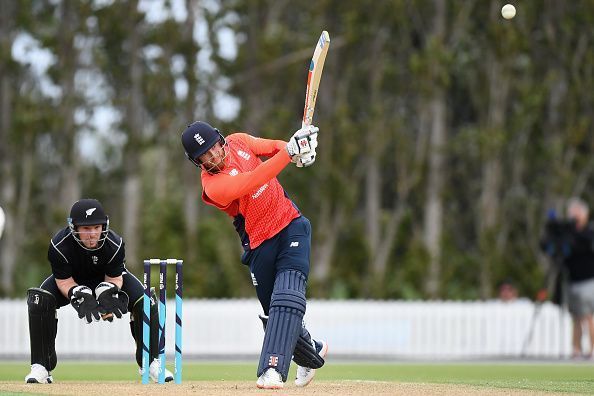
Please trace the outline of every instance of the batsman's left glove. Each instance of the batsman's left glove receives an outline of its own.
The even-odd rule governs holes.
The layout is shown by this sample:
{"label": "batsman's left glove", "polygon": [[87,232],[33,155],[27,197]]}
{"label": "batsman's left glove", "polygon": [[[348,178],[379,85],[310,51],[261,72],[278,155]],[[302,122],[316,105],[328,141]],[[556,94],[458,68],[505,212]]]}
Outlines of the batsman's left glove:
{"label": "batsman's left glove", "polygon": [[113,313],[117,318],[121,318],[123,314],[128,313],[128,306],[129,298],[127,294],[119,289],[118,286],[110,282],[101,282],[95,289],[96,298],[99,305],[103,312],[108,313]]}

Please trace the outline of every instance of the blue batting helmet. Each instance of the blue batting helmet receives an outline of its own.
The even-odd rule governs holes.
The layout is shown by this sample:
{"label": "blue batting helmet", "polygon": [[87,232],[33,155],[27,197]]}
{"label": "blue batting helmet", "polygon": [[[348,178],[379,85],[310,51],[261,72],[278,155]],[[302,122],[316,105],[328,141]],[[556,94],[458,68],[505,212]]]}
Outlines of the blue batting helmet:
{"label": "blue batting helmet", "polygon": [[195,121],[184,130],[181,136],[182,144],[184,148],[186,156],[189,160],[199,167],[200,165],[196,159],[207,152],[219,141],[223,146],[225,144],[225,140],[217,128],[214,128],[206,122],[200,121]]}

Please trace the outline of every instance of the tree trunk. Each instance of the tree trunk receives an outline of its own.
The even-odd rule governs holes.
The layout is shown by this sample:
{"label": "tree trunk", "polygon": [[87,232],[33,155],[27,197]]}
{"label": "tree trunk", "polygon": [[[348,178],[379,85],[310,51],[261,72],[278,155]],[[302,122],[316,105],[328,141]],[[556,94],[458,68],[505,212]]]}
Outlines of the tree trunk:
{"label": "tree trunk", "polygon": [[124,233],[126,244],[126,254],[127,262],[131,268],[140,268],[139,248],[140,244],[140,229],[141,207],[142,203],[140,165],[140,150],[142,139],[143,116],[142,85],[143,74],[141,60],[141,38],[137,18],[137,1],[135,0],[129,3],[129,29],[127,38],[129,46],[130,62],[128,71],[131,84],[127,107],[128,132],[129,136],[126,148],[125,165],[126,175],[124,185],[124,211],[123,215]]}
{"label": "tree trunk", "polygon": [[[2,277],[1,290],[8,295],[12,290],[13,273],[20,242],[14,230],[17,216],[16,199],[16,171],[12,168],[15,155],[14,148],[9,139],[13,121],[12,112],[13,86],[7,56],[0,58],[0,181],[0,204],[5,212],[5,226],[3,236],[0,240],[0,265]],[[12,30],[16,3],[3,0],[0,4],[0,53],[10,54],[14,34]]]}
{"label": "tree trunk", "polygon": [[[345,217],[350,209],[349,203],[342,200],[334,200],[327,194],[315,194],[316,198],[321,199],[317,216],[317,220],[312,226],[312,244],[311,277],[321,284],[327,285],[332,271],[332,265],[338,239],[344,226],[349,221]],[[336,113],[347,107],[348,90],[353,73],[346,72],[346,78],[339,79],[332,75],[323,76],[325,87],[324,95],[319,96],[317,106],[334,110],[327,113]],[[341,135],[340,128],[334,128],[327,131],[322,130],[319,135],[320,147],[326,147],[324,155],[319,154],[316,165],[321,180],[328,180],[331,173],[338,169],[338,174],[343,170],[333,162],[333,150],[339,150],[340,146],[332,143]],[[350,185],[356,188],[360,181],[351,180]],[[326,63],[328,65],[333,54],[329,53]]]}
{"label": "tree trunk", "polygon": [[445,174],[445,159],[446,125],[446,111],[445,96],[442,88],[438,88],[430,102],[429,109],[431,120],[431,134],[429,144],[429,165],[426,194],[424,226],[424,242],[429,254],[429,270],[425,290],[429,297],[436,298],[440,296],[441,267],[441,243],[443,224],[443,207],[442,196]]}
{"label": "tree trunk", "polygon": [[337,241],[344,223],[346,212],[343,204],[338,204],[333,212],[329,201],[327,200],[322,203],[321,211],[317,226],[312,239],[313,250],[312,255],[312,278],[323,283],[328,279],[331,269],[331,265]]}
{"label": "tree trunk", "polygon": [[[431,122],[429,143],[428,174],[427,179],[424,226],[424,242],[429,255],[429,271],[424,289],[430,298],[437,298],[440,294],[441,268],[441,243],[443,223],[443,208],[442,195],[444,180],[446,174],[445,169],[446,117],[446,106],[444,89],[441,85],[440,77],[441,69],[446,66],[438,64],[439,60],[435,58],[429,65],[431,77],[434,82],[434,88],[424,110],[428,112]],[[446,13],[446,4],[444,0],[435,0],[435,13],[432,25],[433,29],[427,41],[434,40],[439,48],[443,48],[444,44]]]}
{"label": "tree trunk", "polygon": [[[243,96],[245,99],[245,108],[249,109],[249,113],[245,115],[244,128],[250,133],[256,133],[261,127],[265,112],[269,105],[267,95],[262,95],[263,89],[262,77],[257,72],[244,84],[242,84]],[[248,18],[249,23],[247,39],[247,45],[250,49],[248,52],[246,64],[248,69],[254,69],[260,65],[258,55],[261,52],[258,47],[258,43],[263,42],[262,37],[266,28],[262,24],[261,20],[258,16],[258,6],[255,2],[251,2],[249,8],[250,18]]]}
{"label": "tree trunk", "polygon": [[[369,280],[382,275],[377,272],[377,268],[373,267],[374,259],[380,244],[382,224],[381,215],[381,191],[382,183],[380,167],[383,143],[382,134],[385,133],[383,104],[381,92],[381,85],[384,73],[383,63],[378,63],[375,67],[371,67],[369,73],[370,90],[369,105],[371,109],[371,119],[369,123],[369,130],[374,132],[365,134],[366,142],[365,195],[365,224],[366,236],[370,254],[370,263]],[[377,32],[371,45],[370,59],[379,59],[389,35],[385,28]]]}
{"label": "tree trunk", "polygon": [[[200,209],[202,205],[200,202],[200,170],[187,161],[183,170],[184,200],[183,204],[186,244],[186,260],[191,263],[195,263],[197,259],[196,241],[198,240],[198,223],[200,216]],[[194,72],[196,65],[196,56],[198,49],[193,37],[194,28],[199,10],[199,3],[194,1],[186,0],[186,8],[188,13],[183,32],[183,40],[187,43],[192,43],[192,50],[183,55],[186,61],[186,70],[184,74],[188,85],[188,93],[183,114],[186,125],[195,120],[196,102],[196,98],[198,87],[198,81]]]}
{"label": "tree trunk", "polygon": [[[488,68],[487,73],[489,96],[487,118],[485,124],[485,133],[496,134],[486,141],[495,141],[483,149],[485,158],[483,163],[481,187],[480,206],[477,218],[479,227],[480,261],[480,272],[479,281],[481,298],[487,298],[491,297],[492,271],[497,251],[496,245],[498,228],[498,222],[501,212],[500,208],[502,177],[501,149],[504,140],[505,112],[509,88],[509,83],[503,61],[490,52],[487,57]],[[497,23],[496,19],[499,18],[498,11],[494,5],[491,11],[491,23]]]}
{"label": "tree trunk", "polygon": [[77,98],[74,81],[77,68],[77,52],[74,46],[74,39],[76,28],[76,20],[75,11],[71,2],[61,2],[61,22],[59,26],[59,34],[58,59],[60,64],[59,71],[60,75],[59,82],[62,89],[62,96],[59,108],[61,125],[60,138],[64,140],[64,152],[65,163],[61,170],[62,174],[61,205],[65,209],[70,207],[75,201],[81,198],[81,191],[79,179],[81,161],[77,145],[76,130],[74,119],[74,114]]}

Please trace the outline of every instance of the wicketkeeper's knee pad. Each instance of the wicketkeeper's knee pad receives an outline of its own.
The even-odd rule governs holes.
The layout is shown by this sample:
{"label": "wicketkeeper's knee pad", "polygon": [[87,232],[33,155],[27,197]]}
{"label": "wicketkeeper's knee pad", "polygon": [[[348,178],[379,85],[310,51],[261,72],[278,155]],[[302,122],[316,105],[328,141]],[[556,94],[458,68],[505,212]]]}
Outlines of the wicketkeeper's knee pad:
{"label": "wicketkeeper's knee pad", "polygon": [[[144,311],[143,307],[144,299],[144,295],[134,303],[132,310],[132,320],[130,324],[131,331],[136,343],[136,353],[135,355],[138,366],[142,368],[143,342],[143,319]],[[151,361],[159,356],[159,346],[158,333],[159,325],[158,308],[156,303],[157,299],[155,291],[152,287],[151,290],[150,313],[150,338],[149,343],[150,361]]]}
{"label": "wicketkeeper's knee pad", "polygon": [[27,298],[31,354],[31,364],[41,364],[49,371],[53,370],[57,364],[57,357],[55,349],[55,340],[57,332],[56,300],[53,294],[41,288],[30,288],[27,292]]}
{"label": "wicketkeeper's knee pad", "polygon": [[270,305],[268,322],[266,326],[264,340],[257,375],[259,376],[268,368],[275,368],[286,382],[290,362],[302,327],[302,322],[306,307],[305,291],[306,287],[306,276],[299,271],[290,270],[278,273],[275,282]]}

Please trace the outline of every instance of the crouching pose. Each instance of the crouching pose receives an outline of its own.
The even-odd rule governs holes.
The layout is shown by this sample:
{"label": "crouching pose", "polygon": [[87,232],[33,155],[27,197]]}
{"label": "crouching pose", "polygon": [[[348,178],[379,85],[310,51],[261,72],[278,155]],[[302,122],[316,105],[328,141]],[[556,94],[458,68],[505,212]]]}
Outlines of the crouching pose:
{"label": "crouching pose", "polygon": [[[51,372],[57,365],[55,342],[57,331],[57,309],[70,304],[77,313],[79,318],[88,324],[101,319],[109,321],[120,318],[130,311],[130,328],[136,344],[136,359],[138,366],[142,367],[143,284],[125,268],[125,252],[123,239],[109,228],[109,219],[100,203],[94,199],[81,199],[73,204],[68,221],[68,226],[58,231],[49,242],[48,257],[53,273],[37,288],[30,288],[27,293],[31,355],[31,371],[25,378],[26,383],[53,383]],[[151,335],[150,346],[151,362],[149,372],[152,379],[157,383],[159,368],[158,321],[156,301],[151,301]],[[166,381],[172,381],[173,375],[166,369]]]}
{"label": "crouching pose", "polygon": [[[311,225],[288,197],[276,177],[291,161],[298,167],[307,167],[315,162],[318,128],[311,126],[298,130],[289,141],[261,139],[244,133],[234,133],[225,138],[214,128],[205,122],[197,121],[188,126],[182,134],[182,142],[187,158],[201,170],[202,198],[204,202],[225,212],[230,216],[239,235],[244,249],[241,262],[249,267],[253,284],[264,312],[263,320],[265,333],[257,374],[257,387],[267,389],[281,389],[287,379],[291,358],[298,366],[295,382],[297,386],[305,386],[311,382],[317,369],[322,367],[327,350],[326,342],[313,340],[302,322],[306,309],[306,287],[310,264]],[[270,158],[263,162],[259,156]]]}

